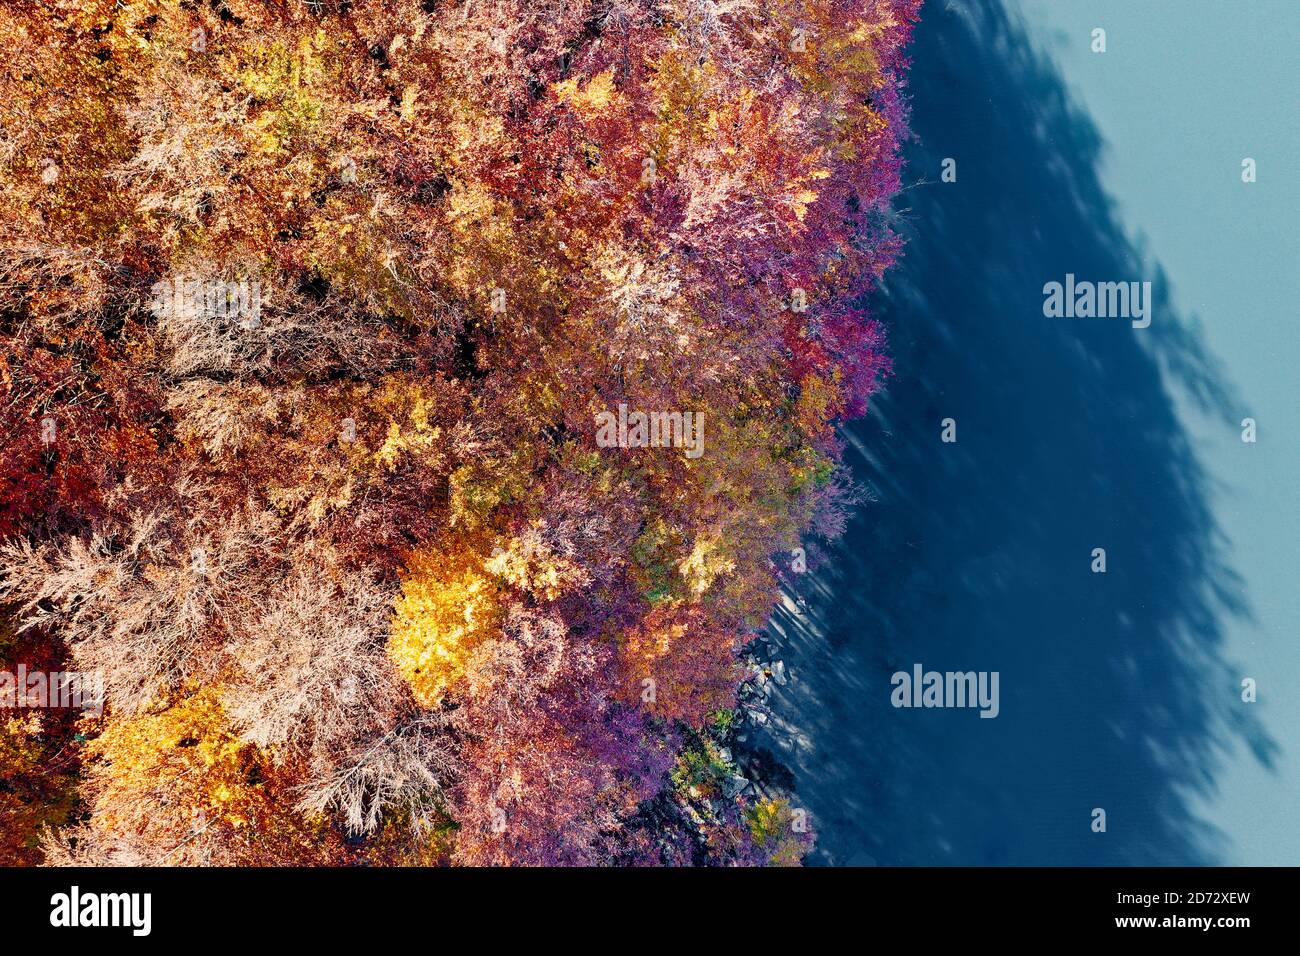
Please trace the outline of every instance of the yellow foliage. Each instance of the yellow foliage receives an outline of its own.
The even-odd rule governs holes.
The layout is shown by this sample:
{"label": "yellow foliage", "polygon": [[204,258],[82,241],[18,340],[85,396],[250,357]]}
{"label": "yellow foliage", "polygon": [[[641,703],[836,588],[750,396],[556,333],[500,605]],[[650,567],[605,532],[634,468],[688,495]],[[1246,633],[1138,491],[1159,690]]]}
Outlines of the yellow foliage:
{"label": "yellow foliage", "polygon": [[587,583],[588,576],[577,564],[553,551],[531,536],[511,538],[507,547],[495,553],[484,567],[488,572],[501,578],[510,584],[546,600],[553,600],[563,592]]}
{"label": "yellow foliage", "polygon": [[474,648],[493,635],[499,626],[501,611],[496,584],[484,570],[480,556],[469,548],[453,552],[426,550],[411,554],[402,582],[402,592],[395,605],[392,629],[388,645],[388,654],[417,699],[425,707],[435,707],[464,674],[467,660]]}
{"label": "yellow foliage", "polygon": [[556,95],[563,101],[569,103],[580,113],[594,115],[599,114],[617,104],[618,94],[613,81],[612,67],[592,77],[583,87],[579,89],[577,77],[558,83],[554,87]]}
{"label": "yellow foliage", "polygon": [[444,280],[457,296],[469,300],[485,298],[488,290],[501,284],[503,276],[512,275],[512,287],[523,282],[522,263],[514,263],[512,257],[519,252],[521,242],[515,232],[511,208],[483,184],[454,182],[448,197],[448,219],[449,237],[455,242],[457,251],[449,263]]}
{"label": "yellow foliage", "polygon": [[711,532],[706,532],[697,537],[691,553],[679,563],[679,570],[689,589],[696,596],[704,594],[719,576],[733,572],[736,567],[736,562],[723,545],[721,535]]}
{"label": "yellow foliage", "polygon": [[42,731],[42,720],[40,712],[33,711],[17,716],[0,719],[0,775],[7,776],[14,774],[32,772],[42,749],[35,743]]}
{"label": "yellow foliage", "polygon": [[267,106],[253,121],[254,141],[261,152],[276,155],[287,151],[293,137],[307,134],[319,124],[325,113],[325,104],[308,90],[320,86],[325,75],[322,51],[327,45],[324,33],[318,30],[314,35],[302,37],[292,52],[285,43],[278,41],[252,51],[247,65],[237,70],[236,75],[243,89]]}
{"label": "yellow foliage", "polygon": [[813,373],[806,374],[801,382],[800,394],[794,409],[794,420],[802,432],[811,438],[819,437],[829,426],[831,419],[840,411],[841,393],[838,381],[839,374],[837,369],[834,376],[831,380]]}
{"label": "yellow foliage", "polygon": [[413,85],[407,87],[403,92],[400,109],[401,118],[404,123],[411,124],[415,122],[419,96],[419,89]]}
{"label": "yellow foliage", "polygon": [[798,836],[794,828],[796,816],[788,801],[784,799],[769,798],[757,801],[746,813],[746,821],[756,842],[768,856],[768,865],[789,867],[801,865],[802,856],[808,851],[807,843]]}
{"label": "yellow foliage", "polygon": [[799,221],[803,221],[806,215],[807,207],[811,204],[816,201],[819,195],[815,190],[807,189],[802,189],[795,192],[792,198],[792,208],[796,217]]}
{"label": "yellow foliage", "polygon": [[524,479],[527,475],[532,451],[527,445],[521,444],[510,457],[505,459],[487,458],[456,468],[449,477],[450,516],[449,526],[472,529],[482,527],[488,520],[494,508],[515,501],[525,493]]}
{"label": "yellow foliage", "polygon": [[376,462],[388,470],[393,470],[401,457],[408,454],[424,459],[429,458],[436,450],[442,434],[441,428],[430,423],[429,414],[434,405],[431,400],[416,394],[409,413],[409,425],[404,428],[395,421],[390,421],[386,440],[374,456]]}
{"label": "yellow foliage", "polygon": [[247,781],[254,749],[237,738],[227,726],[218,688],[209,687],[161,711],[111,721],[101,735],[87,745],[87,755],[110,767],[112,772],[99,775],[102,784],[95,821],[104,828],[133,827],[129,817],[150,807],[169,806],[179,815],[201,809],[210,820],[221,819],[234,828],[244,827],[265,804],[261,790]]}

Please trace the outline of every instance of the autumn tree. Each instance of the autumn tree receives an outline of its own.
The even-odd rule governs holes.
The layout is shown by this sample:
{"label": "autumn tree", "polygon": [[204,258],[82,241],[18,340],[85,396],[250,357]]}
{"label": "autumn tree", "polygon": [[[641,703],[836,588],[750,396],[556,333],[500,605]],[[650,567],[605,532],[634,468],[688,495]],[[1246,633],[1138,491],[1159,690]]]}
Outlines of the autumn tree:
{"label": "autumn tree", "polygon": [[[899,250],[888,223],[906,117],[904,52],[919,0],[347,0],[13,0],[0,14],[0,360],[0,610],[46,663],[104,675],[109,697],[103,716],[59,718],[63,763],[50,762],[30,716],[5,721],[0,746],[6,775],[44,804],[12,858],[32,859],[41,826],[47,862],[196,864],[394,862],[493,864],[794,862],[806,847],[787,803],[729,792],[716,715],[740,715],[741,649],[766,620],[782,580],[771,558],[839,530],[851,499],[834,427],[863,408],[890,368],[866,295]],[[596,416],[619,408],[702,416],[701,452],[597,442]]]}

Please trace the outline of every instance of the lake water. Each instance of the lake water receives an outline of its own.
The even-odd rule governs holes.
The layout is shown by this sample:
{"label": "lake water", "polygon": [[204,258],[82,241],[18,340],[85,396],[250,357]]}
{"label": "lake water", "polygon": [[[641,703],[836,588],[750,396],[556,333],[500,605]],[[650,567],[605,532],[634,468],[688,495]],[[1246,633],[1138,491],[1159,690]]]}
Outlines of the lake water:
{"label": "lake water", "polygon": [[[868,417],[845,430],[846,459],[872,499],[793,600],[775,614],[769,633],[793,679],[774,693],[774,718],[763,742],[787,768],[820,836],[812,863],[904,865],[1300,863],[1300,586],[1298,348],[1296,58],[1300,3],[940,2],[926,3],[912,50],[913,130],[904,190],[894,206],[909,247],[872,306],[889,328],[896,371]],[[1070,274],[1092,281],[1152,281],[1153,325],[1142,330],[1121,319],[1045,318],[1042,286]],[[897,709],[890,704],[892,673],[925,669],[1000,673],[1000,715],[986,720],[970,709]],[[1242,158],[1257,160],[1258,182],[1241,183]],[[1242,418],[1258,421],[1258,442],[1241,442]],[[1090,51],[1092,28],[1107,29],[1107,52]],[[1242,702],[1242,678],[1257,680],[1258,702]],[[957,181],[940,182],[943,159],[956,159]],[[1106,573],[1092,573],[1093,549],[1106,549]],[[956,442],[941,442],[942,420],[955,419]],[[1105,810],[1106,832],[1093,832],[1095,809]]]}

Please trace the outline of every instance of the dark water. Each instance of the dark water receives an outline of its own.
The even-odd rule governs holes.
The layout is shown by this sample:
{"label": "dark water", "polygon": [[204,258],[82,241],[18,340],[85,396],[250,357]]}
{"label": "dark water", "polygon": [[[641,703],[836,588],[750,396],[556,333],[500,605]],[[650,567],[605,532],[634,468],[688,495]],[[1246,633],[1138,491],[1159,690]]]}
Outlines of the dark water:
{"label": "dark water", "polygon": [[[813,863],[946,864],[1202,864],[1220,859],[1223,835],[1189,810],[1189,799],[1211,792],[1228,746],[1243,742],[1268,764],[1276,749],[1240,706],[1239,675],[1222,656],[1224,624],[1249,612],[1207,502],[1208,478],[1190,449],[1168,390],[1174,379],[1207,408],[1227,408],[1230,386],[1174,321],[1136,331],[1125,320],[1044,319],[1042,286],[1068,273],[1100,280],[1156,278],[1156,309],[1172,308],[1150,251],[1133,250],[1097,180],[1097,132],[994,2],[961,3],[962,12],[927,3],[912,51],[913,126],[919,140],[908,149],[907,189],[896,204],[909,249],[871,304],[890,330],[896,372],[869,418],[847,429],[847,462],[872,496],[824,566],[800,579],[807,615],[776,614],[771,630],[795,679],[775,694],[777,724],[766,744],[794,774],[799,803],[810,811],[820,837]],[[937,670],[999,671],[1001,716],[982,720],[974,710],[902,710],[890,706],[890,675],[918,663]],[[941,158],[958,159],[958,182],[939,183]],[[957,420],[957,443],[940,443],[941,419]],[[1089,570],[1094,547],[1107,549],[1107,574]],[[1093,807],[1106,810],[1107,832],[1091,832]]]}

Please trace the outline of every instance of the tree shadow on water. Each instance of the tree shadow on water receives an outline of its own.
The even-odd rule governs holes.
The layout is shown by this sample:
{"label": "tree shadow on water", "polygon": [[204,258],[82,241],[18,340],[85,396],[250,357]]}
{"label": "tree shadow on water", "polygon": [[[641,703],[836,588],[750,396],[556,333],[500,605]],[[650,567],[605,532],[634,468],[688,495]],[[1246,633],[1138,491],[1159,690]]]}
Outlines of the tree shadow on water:
{"label": "tree shadow on water", "polygon": [[[760,741],[791,769],[820,836],[814,863],[1021,865],[1208,864],[1221,858],[1225,836],[1190,810],[1191,798],[1213,792],[1216,771],[1228,749],[1244,743],[1267,765],[1276,749],[1240,701],[1240,676],[1222,657],[1224,621],[1249,614],[1207,501],[1210,485],[1176,413],[1173,388],[1225,420],[1230,390],[1175,312],[1167,281],[1126,236],[1098,180],[1099,136],[1071,102],[1059,77],[994,0],[980,0],[955,9],[927,4],[913,45],[912,100],[917,143],[908,149],[909,176],[924,179],[897,202],[908,248],[872,304],[889,329],[896,372],[868,418],[846,430],[847,460],[872,497],[822,567],[798,580],[807,610],[780,609],[768,632],[795,679],[773,693],[773,719]],[[1155,281],[1154,323],[1143,331],[1123,319],[1044,318],[1042,286],[1069,273],[1084,281]],[[1001,715],[985,720],[973,709],[894,709],[890,674],[918,663],[936,671],[999,671]],[[942,158],[957,159],[957,182],[939,183]],[[1091,573],[1092,549],[1106,549],[1107,573]],[[956,419],[957,443],[939,441],[944,418]],[[1106,812],[1106,833],[1092,832],[1094,807]]]}

